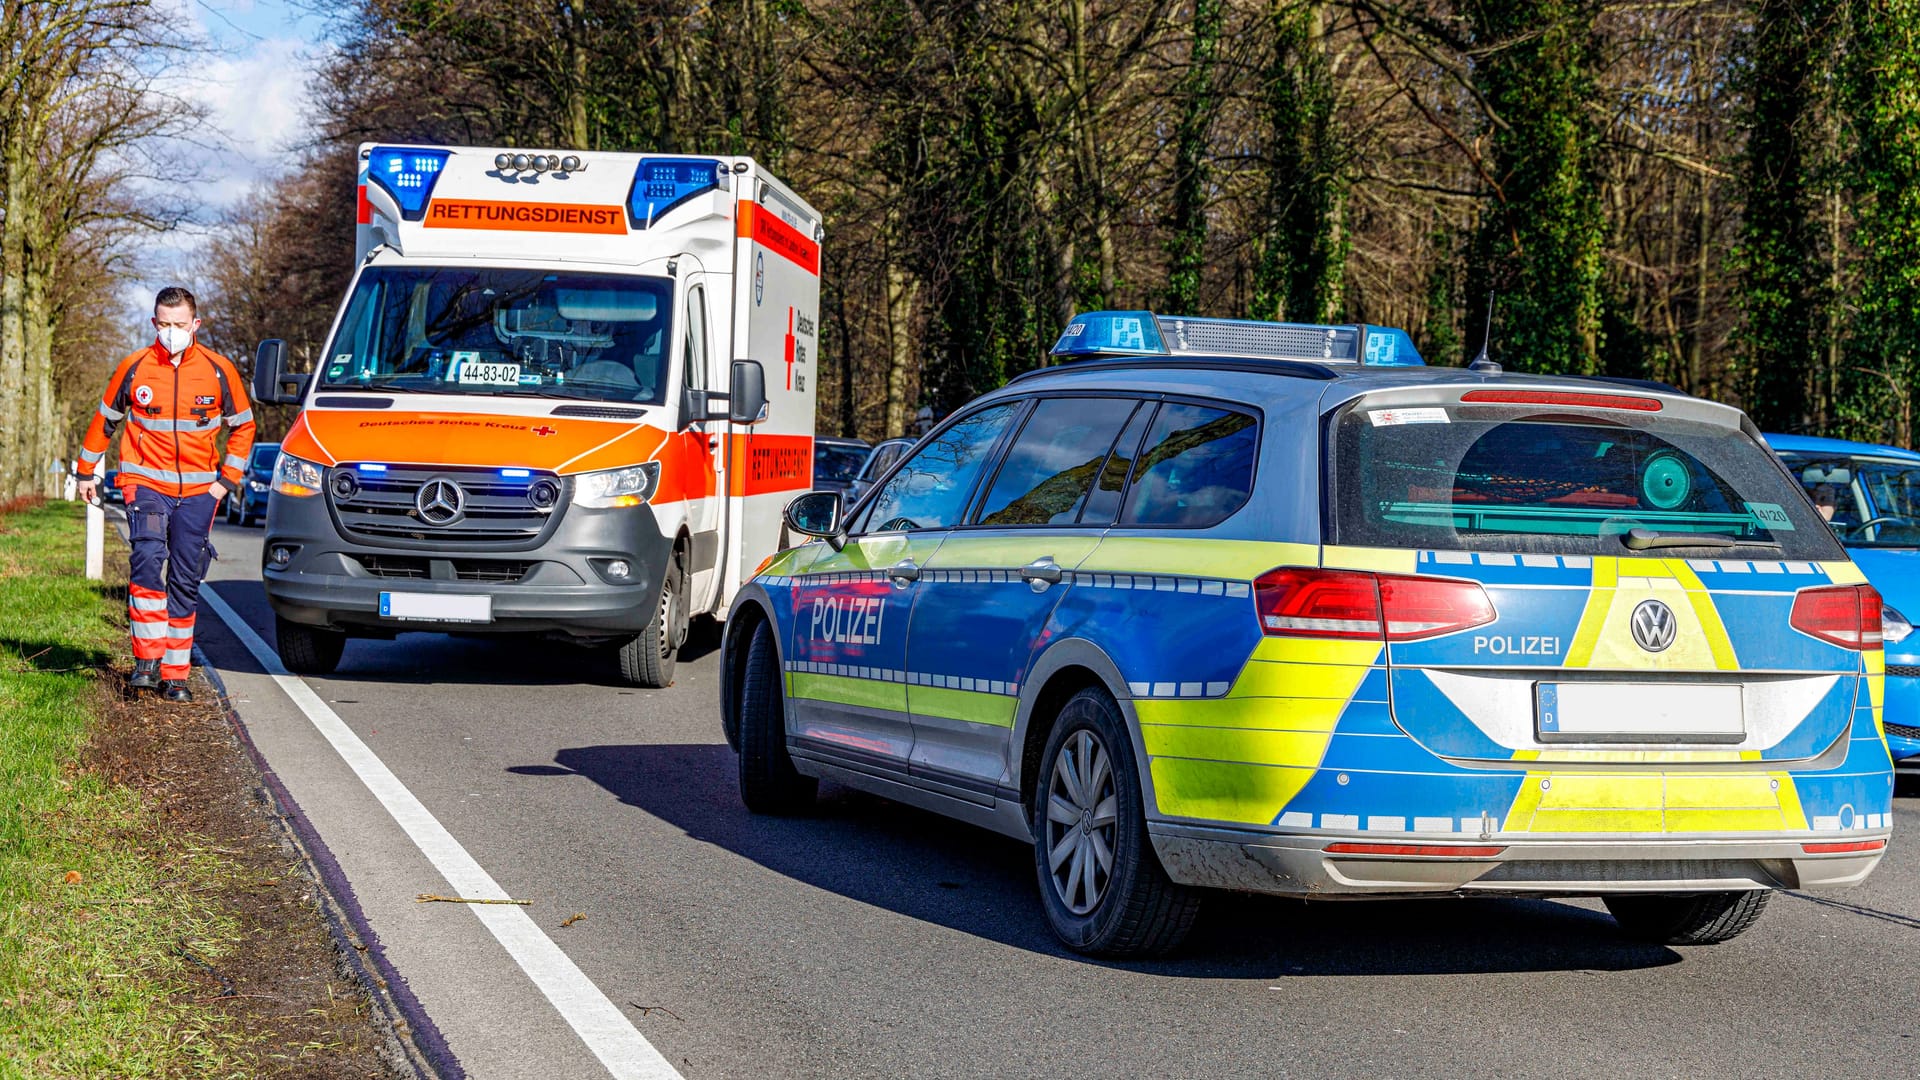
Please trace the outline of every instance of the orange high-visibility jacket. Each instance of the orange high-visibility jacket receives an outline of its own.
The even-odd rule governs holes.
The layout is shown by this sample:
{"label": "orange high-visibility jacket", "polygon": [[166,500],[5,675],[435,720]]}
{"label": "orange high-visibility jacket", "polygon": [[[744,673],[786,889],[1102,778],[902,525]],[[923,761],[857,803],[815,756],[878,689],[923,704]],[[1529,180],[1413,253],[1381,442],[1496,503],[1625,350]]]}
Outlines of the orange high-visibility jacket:
{"label": "orange high-visibility jacket", "polygon": [[[218,477],[230,492],[243,481],[255,432],[252,410],[238,371],[228,359],[195,343],[175,361],[157,342],[126,357],[114,371],[86,433],[77,469],[82,478],[93,476],[116,430],[124,420],[118,481],[123,488],[140,485],[174,497],[204,494]],[[223,425],[232,428],[223,451],[217,438]]]}

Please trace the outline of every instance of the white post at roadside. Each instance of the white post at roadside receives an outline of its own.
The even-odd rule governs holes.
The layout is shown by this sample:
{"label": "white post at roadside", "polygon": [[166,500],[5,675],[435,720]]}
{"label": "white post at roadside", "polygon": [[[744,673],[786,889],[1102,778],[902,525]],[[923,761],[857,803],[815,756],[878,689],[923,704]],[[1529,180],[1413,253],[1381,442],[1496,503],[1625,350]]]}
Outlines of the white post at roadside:
{"label": "white post at roadside", "polygon": [[104,551],[105,517],[102,505],[96,500],[87,503],[86,518],[85,574],[89,580],[101,580],[104,575]]}

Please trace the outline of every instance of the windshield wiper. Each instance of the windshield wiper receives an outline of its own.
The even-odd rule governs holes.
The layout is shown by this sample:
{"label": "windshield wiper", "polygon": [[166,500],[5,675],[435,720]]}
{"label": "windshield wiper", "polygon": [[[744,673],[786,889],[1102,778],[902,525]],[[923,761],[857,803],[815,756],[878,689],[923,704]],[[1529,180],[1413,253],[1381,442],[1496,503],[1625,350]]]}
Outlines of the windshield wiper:
{"label": "windshield wiper", "polygon": [[1739,538],[1719,533],[1664,533],[1636,526],[1619,537],[1627,548],[1638,551],[1650,549],[1694,547],[1723,549],[1737,547],[1761,547],[1778,549],[1782,546],[1778,541]]}

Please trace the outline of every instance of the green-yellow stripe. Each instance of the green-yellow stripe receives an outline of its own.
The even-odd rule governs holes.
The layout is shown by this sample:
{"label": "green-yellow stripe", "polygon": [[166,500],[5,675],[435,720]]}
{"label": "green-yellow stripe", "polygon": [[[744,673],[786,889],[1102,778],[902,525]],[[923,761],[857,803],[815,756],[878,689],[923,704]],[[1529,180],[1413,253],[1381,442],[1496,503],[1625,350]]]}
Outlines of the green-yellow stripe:
{"label": "green-yellow stripe", "polygon": [[1013,696],[915,685],[907,688],[914,714],[1012,728],[1017,701]]}
{"label": "green-yellow stripe", "polygon": [[868,679],[805,673],[790,673],[788,691],[792,697],[874,708],[904,713],[907,709],[905,684]]}

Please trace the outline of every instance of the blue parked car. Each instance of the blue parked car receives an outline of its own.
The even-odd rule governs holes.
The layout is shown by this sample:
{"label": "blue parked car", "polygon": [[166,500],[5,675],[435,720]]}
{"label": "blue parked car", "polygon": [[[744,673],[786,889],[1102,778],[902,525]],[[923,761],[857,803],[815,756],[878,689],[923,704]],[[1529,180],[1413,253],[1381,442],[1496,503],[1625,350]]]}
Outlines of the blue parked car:
{"label": "blue parked car", "polygon": [[1884,598],[1885,695],[1883,713],[1888,743],[1898,770],[1920,774],[1920,641],[1904,612],[1920,612],[1920,453],[1894,447],[1804,436],[1766,435],[1767,441],[1800,480],[1853,559]]}

